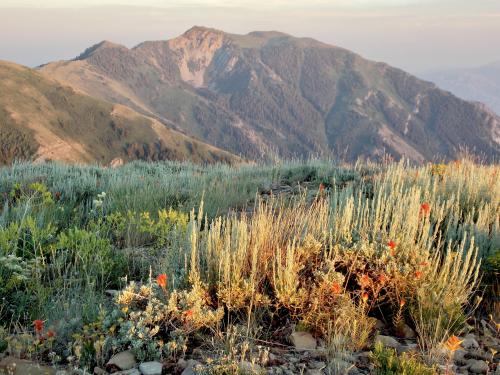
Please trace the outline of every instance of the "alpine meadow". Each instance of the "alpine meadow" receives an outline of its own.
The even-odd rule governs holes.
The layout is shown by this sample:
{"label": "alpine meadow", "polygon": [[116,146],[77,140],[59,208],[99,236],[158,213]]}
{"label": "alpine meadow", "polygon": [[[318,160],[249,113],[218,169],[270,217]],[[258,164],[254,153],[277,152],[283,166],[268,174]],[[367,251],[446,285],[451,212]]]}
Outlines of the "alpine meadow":
{"label": "alpine meadow", "polygon": [[[8,0],[0,8],[0,48],[0,374],[9,375],[295,375],[369,375],[500,374],[500,119],[495,101],[498,93],[498,48],[482,41],[500,39],[500,7],[490,1],[436,0],[318,1],[242,0],[157,1],[107,0],[101,3],[49,0],[42,6],[31,0],[16,2]],[[279,27],[282,31],[252,31],[251,25],[271,30]],[[332,42],[352,44],[353,52]],[[211,27],[192,25],[202,20]],[[306,31],[315,38],[297,36]]]}

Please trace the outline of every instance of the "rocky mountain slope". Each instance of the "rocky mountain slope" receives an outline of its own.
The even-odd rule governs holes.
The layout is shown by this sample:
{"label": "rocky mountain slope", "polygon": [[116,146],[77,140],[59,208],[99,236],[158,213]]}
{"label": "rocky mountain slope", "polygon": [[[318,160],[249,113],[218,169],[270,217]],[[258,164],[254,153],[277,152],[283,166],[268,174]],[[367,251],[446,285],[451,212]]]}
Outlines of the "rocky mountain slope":
{"label": "rocky mountain slope", "polygon": [[500,61],[483,66],[469,69],[443,70],[430,72],[422,74],[422,77],[431,81],[443,88],[464,99],[482,102],[488,106],[499,115],[500,113]]}
{"label": "rocky mountain slope", "polygon": [[439,158],[455,158],[460,148],[465,147],[493,159],[500,155],[500,118],[480,105],[462,100],[430,83],[385,64],[369,61],[347,50],[310,39],[298,38],[276,32],[254,32],[247,35],[235,35],[196,26],[173,40],[145,42],[131,49],[105,41],[88,49],[74,60],[50,63],[40,68],[42,72],[99,98],[123,104],[218,147],[253,159],[272,152],[283,156],[336,155],[351,160],[361,156],[378,159],[387,152],[397,158],[404,155],[412,160],[421,161]]}
{"label": "rocky mountain slope", "polygon": [[43,75],[36,71],[16,64],[0,61],[0,165],[9,163],[15,160],[56,160],[75,163],[97,162],[106,164],[114,160],[128,161],[137,159],[148,160],[192,160],[198,162],[237,162],[239,158],[229,153],[195,140],[167,127],[155,119],[144,116],[120,104],[113,104],[90,97]]}

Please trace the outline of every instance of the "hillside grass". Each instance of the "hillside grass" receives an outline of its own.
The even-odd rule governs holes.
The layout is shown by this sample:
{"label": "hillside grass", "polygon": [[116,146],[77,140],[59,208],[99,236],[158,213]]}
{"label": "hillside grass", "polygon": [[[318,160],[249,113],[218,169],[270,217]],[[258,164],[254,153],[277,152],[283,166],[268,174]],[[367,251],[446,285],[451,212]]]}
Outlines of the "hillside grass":
{"label": "hillside grass", "polygon": [[[139,360],[160,358],[173,361],[208,342],[219,346],[237,331],[236,338],[288,344],[286,334],[294,328],[306,330],[330,343],[334,351],[357,351],[369,347],[375,332],[375,317],[386,322],[396,334],[404,323],[416,329],[420,350],[432,358],[451,335],[461,333],[467,318],[477,305],[476,295],[487,301],[482,308],[498,314],[499,304],[491,298],[499,284],[481,284],[482,275],[498,275],[499,231],[500,178],[498,165],[479,165],[467,160],[417,167],[402,162],[395,164],[341,164],[313,159],[307,162],[284,162],[272,165],[206,166],[172,162],[151,164],[136,162],[115,169],[90,166],[16,164],[0,169],[0,322],[0,342],[4,342],[11,354],[57,363],[68,363],[87,368],[102,364],[114,353],[131,347]],[[37,320],[43,321],[43,328],[33,322]]]}

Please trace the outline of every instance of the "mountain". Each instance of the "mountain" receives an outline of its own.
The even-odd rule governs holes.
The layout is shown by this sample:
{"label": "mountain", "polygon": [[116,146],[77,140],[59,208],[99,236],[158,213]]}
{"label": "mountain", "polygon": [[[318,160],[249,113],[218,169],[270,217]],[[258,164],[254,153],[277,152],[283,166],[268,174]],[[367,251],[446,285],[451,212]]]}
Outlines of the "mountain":
{"label": "mountain", "polygon": [[500,113],[500,61],[483,66],[469,69],[440,70],[421,74],[423,78],[427,79],[435,83],[442,88],[450,91],[456,95],[467,100],[472,100],[482,102],[488,106],[499,115]]}
{"label": "mountain", "polygon": [[348,160],[364,157],[377,159],[388,153],[399,159],[403,155],[415,161],[431,160],[437,157],[455,158],[461,146],[480,153],[491,159],[500,156],[500,118],[480,105],[462,100],[430,83],[383,63],[373,62],[347,50],[306,38],[298,38],[278,32],[253,32],[246,35],[236,35],[202,27],[195,27],[178,37],[170,40],[144,42],[131,49],[106,41],[89,48],[74,60],[54,62],[40,67],[40,71],[89,94],[111,102],[121,103],[215,146],[251,158],[258,158],[264,154],[275,153],[285,157],[319,155],[339,155]]}
{"label": "mountain", "polygon": [[153,160],[171,159],[176,160],[192,160],[196,162],[238,162],[239,158],[235,156],[170,129],[155,119],[147,117],[119,104],[113,104],[90,97],[43,75],[36,71],[10,62],[0,61],[0,164],[7,164],[15,160],[55,160],[77,163],[97,162],[104,164],[119,160],[127,161],[136,159]]}

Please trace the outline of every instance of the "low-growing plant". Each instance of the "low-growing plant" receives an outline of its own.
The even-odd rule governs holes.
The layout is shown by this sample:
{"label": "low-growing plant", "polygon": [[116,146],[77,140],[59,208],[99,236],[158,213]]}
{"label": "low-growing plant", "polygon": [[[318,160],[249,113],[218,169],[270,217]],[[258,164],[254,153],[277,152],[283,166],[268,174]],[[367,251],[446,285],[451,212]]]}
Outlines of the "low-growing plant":
{"label": "low-growing plant", "polygon": [[404,352],[401,356],[398,356],[395,350],[390,348],[385,348],[379,341],[375,346],[375,348],[371,355],[375,368],[375,375],[437,375],[438,373],[437,369],[427,366],[416,358],[415,356]]}
{"label": "low-growing plant", "polygon": [[416,291],[416,298],[413,305],[410,309],[410,313],[415,324],[419,340],[420,347],[430,355],[435,355],[441,345],[449,336],[460,332],[466,320],[466,308],[478,282],[479,272],[479,266],[476,262],[475,252],[472,246],[467,252],[465,248],[465,240],[457,251],[453,251],[450,247],[445,254],[435,253],[431,258],[429,263],[420,275]]}
{"label": "low-growing plant", "polygon": [[105,318],[104,327],[107,333],[106,345],[110,346],[115,351],[128,348],[132,349],[139,360],[166,358],[175,358],[187,350],[187,341],[194,335],[215,330],[223,317],[223,312],[221,308],[215,309],[204,285],[198,282],[193,283],[191,289],[183,291],[168,291],[166,275],[159,275],[155,283],[151,279],[148,284],[139,285],[133,282],[119,294],[116,300],[116,308]]}

